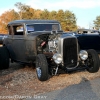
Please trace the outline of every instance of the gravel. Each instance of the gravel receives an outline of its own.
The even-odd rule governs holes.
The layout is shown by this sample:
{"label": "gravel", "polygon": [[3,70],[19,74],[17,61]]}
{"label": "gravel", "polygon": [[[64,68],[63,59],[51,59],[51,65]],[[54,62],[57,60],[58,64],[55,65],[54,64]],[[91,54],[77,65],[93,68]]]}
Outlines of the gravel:
{"label": "gravel", "polygon": [[[14,95],[21,96],[31,96],[31,97],[38,94],[49,92],[55,90],[61,89],[65,87],[67,87],[74,84],[78,84],[82,82],[87,82],[85,81],[91,80],[95,78],[100,77],[100,69],[99,72],[95,73],[90,73],[86,71],[72,73],[70,74],[59,74],[61,75],[51,77],[50,79],[44,82],[39,81],[37,78],[35,70],[33,67],[24,66],[26,67],[24,67],[18,64],[14,63],[12,64],[10,64],[10,68],[5,70],[0,70],[0,96],[16,96]],[[11,99],[11,97],[9,100],[22,100],[21,98],[19,99],[20,98],[15,98]],[[7,100],[9,99],[5,99]]]}

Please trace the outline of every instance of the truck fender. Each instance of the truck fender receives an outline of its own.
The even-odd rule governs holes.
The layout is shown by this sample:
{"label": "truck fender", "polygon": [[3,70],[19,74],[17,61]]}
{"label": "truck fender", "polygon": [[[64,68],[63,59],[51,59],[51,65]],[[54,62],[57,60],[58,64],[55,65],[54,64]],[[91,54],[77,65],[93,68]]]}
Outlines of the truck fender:
{"label": "truck fender", "polygon": [[12,48],[10,44],[9,44],[6,46],[9,52],[10,58],[14,60],[15,58],[16,60],[16,56],[13,49]]}

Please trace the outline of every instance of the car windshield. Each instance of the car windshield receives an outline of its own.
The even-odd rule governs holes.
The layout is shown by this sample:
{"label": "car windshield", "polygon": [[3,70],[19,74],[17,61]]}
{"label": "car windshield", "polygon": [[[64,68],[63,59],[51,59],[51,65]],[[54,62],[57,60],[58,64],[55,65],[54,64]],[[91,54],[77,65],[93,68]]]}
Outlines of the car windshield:
{"label": "car windshield", "polygon": [[27,29],[28,33],[36,31],[49,31],[56,30],[60,30],[59,24],[29,24],[31,25],[27,25]]}

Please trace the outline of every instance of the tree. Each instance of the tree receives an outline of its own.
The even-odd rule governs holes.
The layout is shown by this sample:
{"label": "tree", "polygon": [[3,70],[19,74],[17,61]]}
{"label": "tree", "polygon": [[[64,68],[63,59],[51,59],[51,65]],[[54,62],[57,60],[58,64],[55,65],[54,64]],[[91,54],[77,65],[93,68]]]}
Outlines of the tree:
{"label": "tree", "polygon": [[56,20],[57,14],[57,12],[55,11],[51,11],[49,15],[49,19],[51,19]]}
{"label": "tree", "polygon": [[44,12],[43,10],[40,16],[41,19],[51,19],[49,18],[50,14],[49,16],[50,12],[46,9],[44,9]]}
{"label": "tree", "polygon": [[14,5],[18,8],[19,11],[17,12],[19,13],[20,19],[45,19],[58,20],[61,24],[63,30],[66,31],[70,31],[71,30],[72,31],[77,29],[76,20],[76,16],[71,11],[67,10],[64,12],[61,8],[58,12],[54,11],[51,11],[51,12],[46,9],[45,8],[42,12],[42,10],[38,10],[34,9],[27,5],[20,3],[22,2],[18,2]]}
{"label": "tree", "polygon": [[17,2],[15,5],[18,9],[19,19],[22,19],[22,12],[24,12],[24,6],[21,2]]}
{"label": "tree", "polygon": [[0,33],[7,33],[7,24],[11,21],[19,19],[18,18],[18,13],[13,9],[8,11],[7,11],[3,13],[0,17]]}
{"label": "tree", "polygon": [[38,9],[36,9],[35,8],[34,13],[32,17],[32,19],[41,19],[42,10]]}
{"label": "tree", "polygon": [[65,13],[65,18],[64,18],[66,22],[64,27],[65,29],[64,30],[68,31],[66,30],[70,31],[73,31],[77,29],[76,21],[77,21],[75,14],[68,10],[66,10]]}
{"label": "tree", "polygon": [[59,10],[57,14],[57,19],[61,24],[63,30],[66,31],[73,31],[77,29],[76,21],[76,17],[75,17],[74,13],[70,12],[72,11],[67,10],[64,12],[63,10]]}
{"label": "tree", "polygon": [[59,10],[57,13],[56,19],[61,22],[65,21],[64,20],[64,11],[63,10]]}
{"label": "tree", "polygon": [[22,4],[21,2],[17,2],[15,5],[18,9],[19,19],[31,19],[34,13],[34,9],[29,6],[30,5]]}
{"label": "tree", "polygon": [[100,29],[100,16],[97,16],[95,20],[93,21],[96,29]]}

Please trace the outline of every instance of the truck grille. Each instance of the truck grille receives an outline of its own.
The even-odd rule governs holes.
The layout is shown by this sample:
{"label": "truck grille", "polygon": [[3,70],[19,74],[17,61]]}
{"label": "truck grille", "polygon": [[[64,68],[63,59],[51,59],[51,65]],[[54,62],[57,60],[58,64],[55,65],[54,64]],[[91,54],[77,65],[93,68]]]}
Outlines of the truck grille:
{"label": "truck grille", "polygon": [[77,50],[77,42],[76,38],[67,38],[63,40],[63,56],[64,66],[68,68],[72,68],[76,66],[77,64],[78,57]]}

